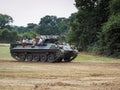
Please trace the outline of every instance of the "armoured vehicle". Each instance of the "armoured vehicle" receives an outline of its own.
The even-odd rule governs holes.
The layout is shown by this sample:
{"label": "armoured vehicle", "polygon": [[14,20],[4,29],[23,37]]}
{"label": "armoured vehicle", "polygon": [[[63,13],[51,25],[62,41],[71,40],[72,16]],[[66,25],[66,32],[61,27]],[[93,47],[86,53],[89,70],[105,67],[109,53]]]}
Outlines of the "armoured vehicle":
{"label": "armoured vehicle", "polygon": [[60,44],[57,43],[57,40],[53,39],[46,39],[41,43],[43,44],[39,44],[25,43],[11,43],[10,46],[10,52],[12,57],[18,61],[22,61],[20,62],[26,61],[31,62],[29,61],[34,61],[38,62],[36,61],[45,62],[60,62],[64,61],[65,62],[69,62],[73,60],[77,56],[78,52],[77,50],[72,48],[68,45]]}

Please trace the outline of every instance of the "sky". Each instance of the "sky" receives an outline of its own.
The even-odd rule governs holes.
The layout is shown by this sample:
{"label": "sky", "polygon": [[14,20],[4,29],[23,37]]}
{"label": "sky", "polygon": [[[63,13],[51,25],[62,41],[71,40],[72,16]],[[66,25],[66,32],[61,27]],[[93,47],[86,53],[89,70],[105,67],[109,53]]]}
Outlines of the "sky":
{"label": "sky", "polygon": [[77,10],[74,4],[75,4],[75,1],[73,0],[0,0],[0,14],[6,14],[12,17],[14,21],[12,24],[12,25],[23,26],[27,26],[28,23],[34,23],[38,24],[41,18],[45,17],[47,15],[53,15],[59,17],[64,17],[68,18],[72,13],[77,12]]}

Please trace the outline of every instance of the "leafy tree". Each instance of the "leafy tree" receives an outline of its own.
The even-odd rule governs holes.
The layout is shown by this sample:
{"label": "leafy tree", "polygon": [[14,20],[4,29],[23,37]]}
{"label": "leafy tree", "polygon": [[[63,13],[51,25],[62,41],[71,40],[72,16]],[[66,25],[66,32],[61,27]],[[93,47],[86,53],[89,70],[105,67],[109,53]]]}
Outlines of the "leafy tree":
{"label": "leafy tree", "polygon": [[97,5],[95,11],[96,9],[96,13],[97,19],[96,17],[97,21],[97,22],[100,28],[100,30],[103,24],[104,23],[108,20],[109,14],[109,4],[110,0],[97,0]]}
{"label": "leafy tree", "polygon": [[67,35],[67,39],[68,43],[69,43],[76,46],[79,50],[80,49],[79,45],[80,47],[79,43],[80,45],[79,33],[80,35],[79,28],[79,23],[77,21],[76,17],[77,13],[73,13],[72,15],[71,13],[71,17],[70,15],[69,20],[70,28]]}
{"label": "leafy tree", "polygon": [[17,32],[13,30],[11,31],[6,28],[1,30],[0,31],[0,42],[5,43],[15,42],[18,38],[18,36]]}
{"label": "leafy tree", "polygon": [[56,25],[58,29],[58,34],[64,34],[68,32],[69,28],[69,19],[63,18],[58,18],[56,24]]}
{"label": "leafy tree", "polygon": [[120,0],[111,0],[109,7],[110,9],[110,14],[113,14],[114,15],[119,13],[120,15]]}
{"label": "leafy tree", "polygon": [[[107,19],[108,17],[108,12],[105,12],[109,9],[105,9],[108,7],[108,0],[104,1],[106,0],[75,0],[76,4],[75,4],[78,10],[76,17],[76,18],[75,22],[71,25],[72,29],[71,27],[71,35],[75,36],[76,35],[73,35],[72,33],[75,32],[73,33],[77,35],[76,36],[76,38],[75,38],[70,42],[78,42],[76,43],[77,47],[82,49],[82,50],[86,51],[88,50],[87,48],[92,45],[93,46],[99,39],[97,35],[99,34],[97,33],[101,31],[101,27],[103,23],[107,21],[106,17]],[[104,11],[104,15],[103,13]],[[76,40],[77,37],[77,41]]]}
{"label": "leafy tree", "polygon": [[103,26],[102,31],[99,36],[100,36],[100,42],[99,40],[100,46],[100,52],[103,54],[110,56],[120,57],[120,8],[119,4],[120,6],[120,1],[118,0],[111,0],[109,7],[110,7],[110,16],[107,22],[106,23],[105,22]]}
{"label": "leafy tree", "polygon": [[38,26],[36,32],[37,30],[37,33],[44,35],[59,35],[64,33],[68,31],[68,20],[65,18],[58,18],[55,16],[50,16],[48,15],[42,18],[41,19],[41,20]]}
{"label": "leafy tree", "polygon": [[101,0],[75,0],[76,4],[76,6],[78,9],[87,10],[91,10],[95,7],[97,7],[95,6],[99,3],[97,2]]}
{"label": "leafy tree", "polygon": [[11,16],[7,15],[0,14],[0,29],[6,28],[9,24],[13,22],[13,20]]}
{"label": "leafy tree", "polygon": [[26,28],[29,29],[33,29],[38,25],[33,23],[32,23],[28,23]]}
{"label": "leafy tree", "polygon": [[36,37],[38,35],[33,31],[28,31],[24,33],[23,32],[22,37],[24,37],[31,38],[31,39]]}
{"label": "leafy tree", "polygon": [[11,26],[12,29],[17,31],[19,34],[23,34],[26,30],[26,27],[22,26]]}

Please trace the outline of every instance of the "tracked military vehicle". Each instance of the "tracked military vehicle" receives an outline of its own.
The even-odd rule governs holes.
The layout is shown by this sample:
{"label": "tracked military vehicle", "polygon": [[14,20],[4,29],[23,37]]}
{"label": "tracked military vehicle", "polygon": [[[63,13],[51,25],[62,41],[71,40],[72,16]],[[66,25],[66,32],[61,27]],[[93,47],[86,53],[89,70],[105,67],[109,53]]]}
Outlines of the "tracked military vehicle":
{"label": "tracked military vehicle", "polygon": [[73,60],[75,58],[76,58],[78,51],[74,49],[67,45],[59,44],[58,45],[57,40],[53,39],[45,39],[42,44],[34,44],[34,45],[31,43],[11,43],[10,46],[10,52],[12,57],[18,61],[22,62],[25,61],[29,61],[27,62],[34,61],[39,62],[37,61],[44,62],[60,62],[64,61],[65,62],[69,62]]}

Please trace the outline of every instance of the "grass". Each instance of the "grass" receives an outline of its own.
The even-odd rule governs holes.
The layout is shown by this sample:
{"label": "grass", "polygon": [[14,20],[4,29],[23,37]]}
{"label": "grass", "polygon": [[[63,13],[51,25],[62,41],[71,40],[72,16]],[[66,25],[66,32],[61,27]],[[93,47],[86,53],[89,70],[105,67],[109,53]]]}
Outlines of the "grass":
{"label": "grass", "polygon": [[8,45],[0,45],[0,59],[11,59],[12,58],[10,54],[9,47]]}
{"label": "grass", "polygon": [[79,53],[78,57],[74,60],[77,61],[89,61],[87,60],[96,61],[120,61],[120,59],[108,57],[96,55],[88,53],[87,53],[81,52],[83,53]]}
{"label": "grass", "polygon": [[[74,60],[77,61],[89,61],[87,60],[92,61],[120,61],[120,59],[113,58],[100,56],[91,54],[89,53],[79,53],[76,59]],[[0,44],[0,59],[12,59],[11,55],[10,54],[9,45],[4,44]]]}

